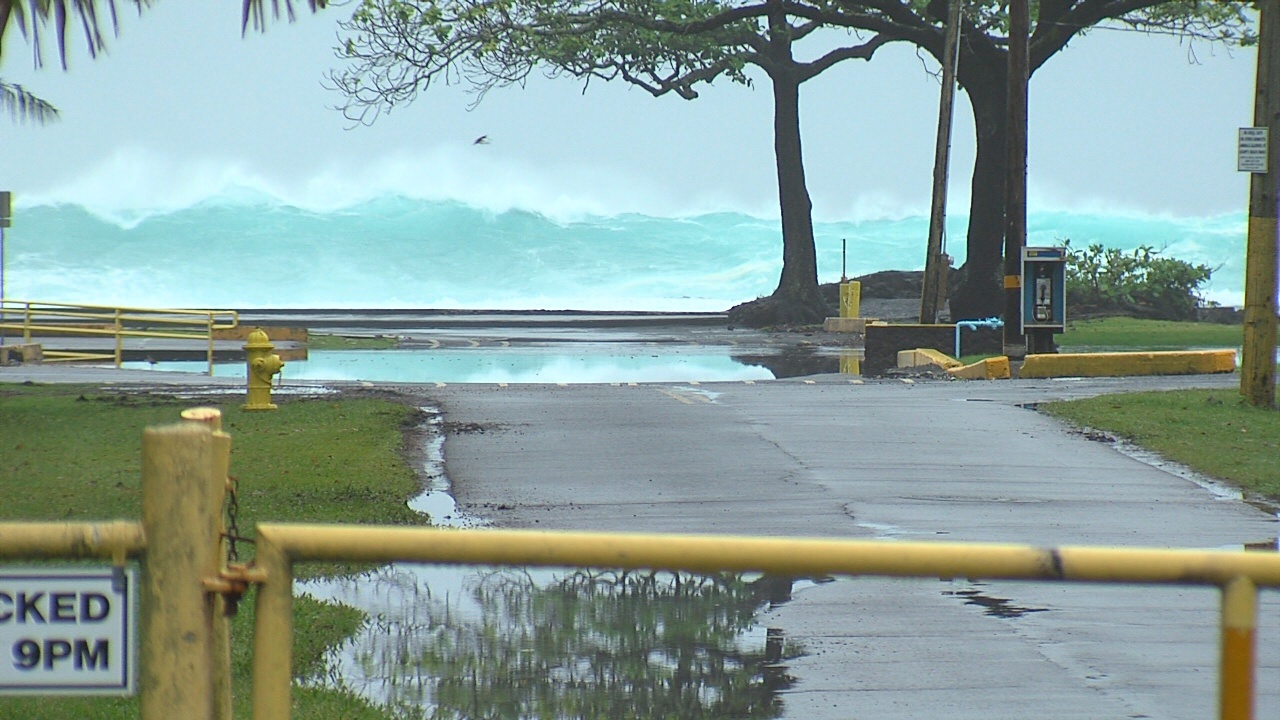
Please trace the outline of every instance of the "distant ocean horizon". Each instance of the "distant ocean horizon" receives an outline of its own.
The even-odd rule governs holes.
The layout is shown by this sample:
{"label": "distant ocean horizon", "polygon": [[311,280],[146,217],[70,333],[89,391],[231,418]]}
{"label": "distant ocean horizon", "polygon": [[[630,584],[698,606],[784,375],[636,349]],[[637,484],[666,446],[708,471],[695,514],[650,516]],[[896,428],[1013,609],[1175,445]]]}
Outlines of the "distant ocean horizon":
{"label": "distant ocean horizon", "polygon": [[[782,266],[779,220],[735,211],[666,216],[642,213],[563,213],[527,208],[492,208],[459,200],[418,198],[387,191],[341,207],[305,207],[256,188],[232,186],[161,209],[105,208],[66,199],[18,200],[12,227],[5,230],[5,294],[10,299],[149,307],[229,309],[279,308],[560,310],[718,312],[773,291]],[[1149,244],[1168,256],[1216,268],[1205,297],[1222,305],[1242,305],[1247,218],[1243,212],[1190,218],[1109,211],[1032,211],[1029,215],[1028,245],[1095,244],[1127,250]],[[922,269],[928,217],[908,215],[814,222],[820,283],[882,270]],[[948,220],[949,249],[958,267],[963,261],[967,217],[953,214]]]}

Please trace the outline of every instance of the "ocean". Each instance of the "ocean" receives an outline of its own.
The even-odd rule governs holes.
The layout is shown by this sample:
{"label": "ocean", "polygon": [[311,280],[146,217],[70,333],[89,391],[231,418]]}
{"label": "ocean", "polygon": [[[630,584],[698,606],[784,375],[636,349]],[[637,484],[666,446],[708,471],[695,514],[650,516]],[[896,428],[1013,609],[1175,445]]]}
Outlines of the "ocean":
{"label": "ocean", "polygon": [[[304,207],[255,188],[225,187],[181,205],[155,209],[97,207],[91,202],[16,200],[13,225],[4,232],[4,292],[9,299],[143,307],[222,309],[287,308],[549,309],[717,312],[773,291],[782,265],[778,219],[733,211],[674,216],[541,212],[537,207],[488,208],[448,199],[426,199],[388,193],[333,208]],[[1216,268],[1205,297],[1224,305],[1242,305],[1246,226],[1245,213],[1192,217],[1033,209],[1029,218],[1029,245],[1057,245],[1067,238],[1077,248],[1096,242],[1126,250],[1150,244],[1170,256]],[[821,283],[885,269],[909,270],[922,268],[928,217],[908,215],[819,221],[814,224]],[[949,252],[963,263],[966,216],[954,215],[948,219]]]}

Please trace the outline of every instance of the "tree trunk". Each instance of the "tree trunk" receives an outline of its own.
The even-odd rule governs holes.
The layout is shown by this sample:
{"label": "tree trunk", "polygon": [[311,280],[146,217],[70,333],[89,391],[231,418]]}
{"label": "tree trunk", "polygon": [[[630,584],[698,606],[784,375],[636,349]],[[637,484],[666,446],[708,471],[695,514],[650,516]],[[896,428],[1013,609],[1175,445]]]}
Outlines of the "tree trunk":
{"label": "tree trunk", "polygon": [[965,87],[973,109],[976,135],[976,155],[971,186],[970,213],[967,240],[966,261],[959,274],[960,278],[950,298],[952,320],[1000,317],[1004,310],[1003,269],[1003,255],[1006,171],[1007,166],[1006,147],[1007,124],[1005,79],[1008,70],[991,68],[978,73],[972,72]]}
{"label": "tree trunk", "polygon": [[774,121],[776,161],[784,248],[782,274],[775,294],[806,304],[818,303],[816,257],[811,214],[812,206],[805,179],[801,146],[799,104],[799,84],[790,77],[773,78],[775,113]]}
{"label": "tree trunk", "polygon": [[774,117],[775,151],[783,241],[783,266],[778,286],[771,296],[735,307],[730,312],[730,320],[757,327],[821,323],[828,312],[818,288],[815,246],[811,212],[812,206],[805,179],[800,134],[799,97],[800,80],[785,71],[771,72],[775,113]]}

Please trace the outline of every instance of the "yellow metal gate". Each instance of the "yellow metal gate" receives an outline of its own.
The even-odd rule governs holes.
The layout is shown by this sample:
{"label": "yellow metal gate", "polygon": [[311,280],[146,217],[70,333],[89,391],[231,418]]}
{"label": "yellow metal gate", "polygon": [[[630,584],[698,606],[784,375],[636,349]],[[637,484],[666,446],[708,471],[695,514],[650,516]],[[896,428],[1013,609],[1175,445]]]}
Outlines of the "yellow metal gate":
{"label": "yellow metal gate", "polygon": [[249,566],[226,566],[218,549],[225,533],[219,515],[228,489],[229,436],[220,431],[217,410],[197,409],[183,413],[190,422],[144,430],[141,522],[77,523],[0,523],[0,559],[99,558],[123,565],[128,556],[143,559],[139,690],[143,720],[225,720],[230,717],[229,638],[223,607],[251,585],[257,589],[252,700],[254,720],[287,720],[291,707],[293,566],[298,562],[335,561],[661,569],[703,572],[756,571],[794,576],[859,575],[935,578],[1012,579],[1140,584],[1212,585],[1221,588],[1220,719],[1247,720],[1253,718],[1258,587],[1280,587],[1280,554],[1236,551],[1085,547],[1042,548],[1024,545],[485,530],[338,525],[258,524],[255,561]]}

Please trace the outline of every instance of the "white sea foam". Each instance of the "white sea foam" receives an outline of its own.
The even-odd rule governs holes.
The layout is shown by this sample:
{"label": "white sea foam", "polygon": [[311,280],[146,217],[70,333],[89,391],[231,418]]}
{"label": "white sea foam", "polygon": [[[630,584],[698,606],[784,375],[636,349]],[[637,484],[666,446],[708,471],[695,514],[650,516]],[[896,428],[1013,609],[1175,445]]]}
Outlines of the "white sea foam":
{"label": "white sea foam", "polygon": [[[57,192],[19,196],[21,214],[7,238],[9,295],[55,301],[186,307],[382,307],[714,311],[772,292],[782,265],[778,219],[712,206],[698,214],[661,214],[663,202],[603,172],[585,169],[565,183],[544,181],[538,169],[480,158],[470,165],[466,148],[421,157],[373,161],[359,169],[334,166],[298,185],[284,184],[226,163],[176,163],[145,153],[122,151]],[[1184,217],[1160,214],[1033,210],[1029,217],[1030,244],[1057,244],[1069,238],[1076,248],[1095,242],[1127,251],[1146,244],[1170,256],[1216,268],[1205,295],[1222,304],[1238,305],[1243,290],[1243,214]],[[814,227],[820,282],[885,269],[921,268],[928,217],[888,196],[870,195],[850,203],[847,219],[817,220]],[[948,219],[949,252],[962,264],[967,216],[954,212]],[[263,270],[261,278],[243,275],[247,259]]]}
{"label": "white sea foam", "polygon": [[560,223],[632,213],[671,218],[691,217],[723,211],[775,221],[778,214],[776,204],[747,205],[713,189],[693,195],[678,196],[651,182],[584,165],[559,167],[553,172],[528,163],[496,158],[472,147],[440,146],[424,154],[387,156],[354,164],[335,162],[305,180],[287,180],[249,169],[248,163],[173,158],[138,148],[122,148],[61,187],[17,195],[18,206],[77,205],[123,228],[131,228],[149,218],[203,204],[279,204],[318,213],[342,212],[385,196],[437,202],[452,201],[497,214],[517,210],[536,213]]}

